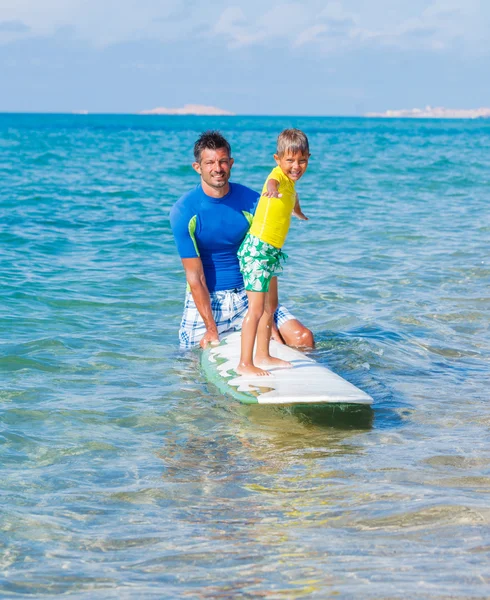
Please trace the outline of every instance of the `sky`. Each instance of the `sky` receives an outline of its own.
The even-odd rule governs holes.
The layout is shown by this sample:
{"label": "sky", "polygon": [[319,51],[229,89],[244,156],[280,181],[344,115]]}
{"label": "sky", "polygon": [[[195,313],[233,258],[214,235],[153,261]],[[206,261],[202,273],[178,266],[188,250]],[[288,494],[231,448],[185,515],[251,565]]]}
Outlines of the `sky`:
{"label": "sky", "polygon": [[132,113],[161,106],[174,108],[189,104],[210,105],[245,115],[358,115],[373,111],[430,106],[473,108],[490,105],[490,2],[483,0],[304,0],[295,2],[252,0],[227,1],[177,0],[0,0],[0,112],[68,112],[86,110],[90,112]]}

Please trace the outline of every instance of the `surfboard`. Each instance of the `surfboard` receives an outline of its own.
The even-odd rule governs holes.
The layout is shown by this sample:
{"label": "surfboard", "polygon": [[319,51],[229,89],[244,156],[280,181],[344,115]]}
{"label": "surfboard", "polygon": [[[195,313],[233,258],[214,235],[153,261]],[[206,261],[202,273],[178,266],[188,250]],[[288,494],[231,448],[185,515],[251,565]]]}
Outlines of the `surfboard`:
{"label": "surfboard", "polygon": [[249,404],[287,405],[296,404],[341,404],[370,405],[374,401],[370,396],[326,367],[299,351],[271,340],[270,355],[292,362],[293,368],[270,368],[271,376],[263,377],[238,375],[235,371],[240,355],[240,332],[234,332],[222,338],[218,346],[209,347],[202,352],[201,364],[206,377],[223,393],[231,396],[242,403]]}

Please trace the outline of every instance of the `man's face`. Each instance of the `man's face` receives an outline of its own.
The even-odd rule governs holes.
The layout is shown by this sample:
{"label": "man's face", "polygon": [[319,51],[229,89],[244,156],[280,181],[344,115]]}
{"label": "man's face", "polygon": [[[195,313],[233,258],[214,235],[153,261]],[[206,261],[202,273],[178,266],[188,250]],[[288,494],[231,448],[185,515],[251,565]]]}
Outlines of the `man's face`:
{"label": "man's face", "polygon": [[223,148],[215,150],[207,149],[202,150],[200,162],[194,162],[192,166],[201,176],[204,183],[215,190],[219,190],[227,186],[230,177],[233,160],[229,155],[227,149]]}

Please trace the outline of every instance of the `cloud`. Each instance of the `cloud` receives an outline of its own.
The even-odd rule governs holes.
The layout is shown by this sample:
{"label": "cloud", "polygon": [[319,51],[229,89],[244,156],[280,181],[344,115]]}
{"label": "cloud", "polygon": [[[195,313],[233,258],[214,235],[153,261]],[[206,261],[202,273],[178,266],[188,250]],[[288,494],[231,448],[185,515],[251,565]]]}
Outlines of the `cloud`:
{"label": "cloud", "polygon": [[187,0],[184,9],[181,0],[166,0],[162,2],[151,0],[118,0],[116,11],[114,3],[101,0],[0,0],[0,17],[4,34],[15,35],[49,36],[62,27],[74,26],[76,36],[99,48],[134,40],[155,40],[163,43],[187,39],[190,45],[213,39],[234,50],[247,47],[293,47],[302,52],[332,53],[374,45],[412,50],[450,49],[456,45],[474,53],[489,52],[490,42],[487,33],[490,23],[490,4],[475,0],[376,0],[369,2],[362,0],[294,0],[266,3],[261,0],[236,0],[231,4],[225,0],[214,0],[212,8],[199,0]]}
{"label": "cloud", "polygon": [[[169,41],[167,37],[139,39],[99,46],[96,38],[84,39],[72,21],[65,21],[48,36],[28,32],[15,42],[0,45],[0,81],[8,82],[0,95],[0,111],[67,111],[86,109],[92,112],[136,112],[150,106],[180,106],[190,103],[224,107],[238,114],[359,114],[404,106],[475,106],[488,104],[488,58],[483,55],[470,60],[461,53],[422,49],[431,42],[437,43],[437,28],[430,29],[431,20],[417,21],[413,15],[423,10],[421,0],[410,0],[418,9],[391,12],[383,24],[376,14],[356,13],[353,0],[347,11],[347,2],[311,21],[311,14],[319,15],[326,5],[316,6],[314,12],[306,11],[296,28],[290,24],[297,19],[284,17],[284,29],[262,39],[228,49],[233,39],[224,29],[219,35],[214,29],[226,7],[216,13],[213,21],[201,13],[185,26],[196,31],[195,35],[180,36],[181,40]],[[252,6],[236,7],[223,22],[238,28],[241,36],[264,34],[264,16],[270,13],[270,6],[260,10],[255,0],[250,0]],[[293,42],[305,31],[303,46],[293,46]],[[292,81],[296,89],[309,93],[291,94]],[[448,14],[443,18],[452,23],[455,16]],[[178,14],[174,29],[182,26]],[[406,47],[397,47],[401,38]],[[376,37],[361,37],[368,32]],[[390,35],[399,36],[392,43]]]}
{"label": "cloud", "polygon": [[30,31],[30,27],[26,25],[26,24],[19,20],[12,20],[8,21],[4,21],[0,22],[0,33],[24,33]]}
{"label": "cloud", "polygon": [[281,2],[268,9],[256,0],[250,0],[249,5],[225,7],[212,31],[222,37],[231,48],[256,45],[288,44],[294,47],[329,53],[375,45],[413,51],[418,50],[431,51],[450,50],[454,47],[475,53],[489,52],[490,46],[486,33],[490,24],[490,5],[483,8],[479,0],[413,0],[409,4],[404,0],[379,0],[369,3],[353,0],[331,1],[323,2],[312,0],[307,3]]}
{"label": "cloud", "polygon": [[294,41],[293,45],[296,47],[313,42],[318,41],[321,35],[328,31],[328,27],[325,25],[315,25],[302,31],[297,37]]}
{"label": "cloud", "polygon": [[231,46],[237,47],[252,44],[260,41],[264,39],[265,33],[253,28],[246,18],[245,14],[241,8],[235,6],[227,8],[222,12],[212,30],[212,35],[220,37],[223,36]]}
{"label": "cloud", "polygon": [[174,40],[190,33],[194,27],[204,27],[209,19],[209,11],[193,11],[198,0],[186,0],[186,11],[182,11],[182,3],[178,0],[166,0],[162,3],[151,0],[118,0],[117,4],[103,0],[42,0],[0,0],[0,21],[20,20],[30,28],[32,36],[49,36],[59,29],[67,26],[74,27],[78,38],[83,39],[100,48],[111,44],[140,39],[155,39],[163,41]]}
{"label": "cloud", "polygon": [[366,43],[376,44],[382,47],[391,47],[401,49],[409,52],[421,50],[430,51],[452,50],[456,48],[473,53],[488,52],[489,48],[488,42],[483,45],[474,43],[477,39],[481,40],[483,36],[478,34],[479,29],[483,34],[481,21],[490,23],[490,10],[487,15],[481,14],[474,10],[475,6],[471,1],[464,5],[458,1],[445,0],[445,3],[433,2],[415,14],[393,23],[386,22],[370,29],[359,27],[357,33],[359,39]]}

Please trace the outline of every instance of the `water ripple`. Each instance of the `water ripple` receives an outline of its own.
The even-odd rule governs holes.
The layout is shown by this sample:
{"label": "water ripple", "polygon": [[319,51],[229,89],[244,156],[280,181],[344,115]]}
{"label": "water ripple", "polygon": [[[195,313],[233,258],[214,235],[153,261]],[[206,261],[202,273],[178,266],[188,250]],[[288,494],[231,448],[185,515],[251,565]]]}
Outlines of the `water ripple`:
{"label": "water ripple", "polygon": [[[0,522],[1,597],[145,598],[218,597],[324,598],[331,596],[373,598],[457,598],[490,597],[489,428],[490,313],[488,240],[490,229],[490,124],[486,122],[244,117],[222,118],[85,115],[0,115],[0,239],[0,460],[2,475]],[[169,226],[167,213],[174,200],[197,183],[191,164],[193,141],[204,128],[221,128],[233,143],[235,179],[258,189],[270,167],[276,134],[286,126],[301,126],[310,136],[312,160],[298,191],[309,222],[293,222],[286,250],[290,256],[279,292],[286,305],[316,332],[317,347],[310,355],[373,395],[373,409],[243,407],[218,394],[199,371],[199,352],[179,352],[176,335],[186,285]]]}

